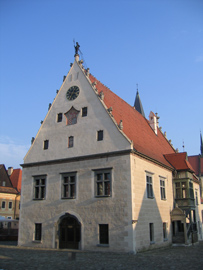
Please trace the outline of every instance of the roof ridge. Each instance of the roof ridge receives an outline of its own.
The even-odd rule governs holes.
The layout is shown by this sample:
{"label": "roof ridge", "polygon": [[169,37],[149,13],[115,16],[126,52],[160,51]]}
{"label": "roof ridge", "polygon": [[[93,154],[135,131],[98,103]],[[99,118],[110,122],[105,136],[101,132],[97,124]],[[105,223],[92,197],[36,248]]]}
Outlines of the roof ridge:
{"label": "roof ridge", "polygon": [[134,110],[136,111],[133,106],[132,106],[127,102],[119,96],[114,92],[107,86],[105,85],[93,75],[91,73],[89,74],[93,77],[101,84],[110,91],[121,100],[124,102],[130,107]]}

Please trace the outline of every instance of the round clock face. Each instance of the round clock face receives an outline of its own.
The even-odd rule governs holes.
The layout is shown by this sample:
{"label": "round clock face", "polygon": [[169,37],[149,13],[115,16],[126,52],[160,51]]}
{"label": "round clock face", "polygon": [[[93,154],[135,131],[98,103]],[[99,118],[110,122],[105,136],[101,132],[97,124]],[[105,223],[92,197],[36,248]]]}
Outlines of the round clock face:
{"label": "round clock face", "polygon": [[77,98],[79,94],[80,90],[79,91],[79,87],[75,86],[73,86],[69,88],[66,94],[66,98],[69,100],[73,100]]}

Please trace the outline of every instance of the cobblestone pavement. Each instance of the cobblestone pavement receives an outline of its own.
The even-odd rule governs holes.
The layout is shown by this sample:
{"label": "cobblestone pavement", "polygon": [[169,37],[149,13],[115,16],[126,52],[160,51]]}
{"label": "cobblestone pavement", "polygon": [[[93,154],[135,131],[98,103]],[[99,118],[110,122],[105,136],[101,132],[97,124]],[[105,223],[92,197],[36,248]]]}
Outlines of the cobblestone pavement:
{"label": "cobblestone pavement", "polygon": [[85,270],[90,269],[94,270],[123,269],[123,270],[140,269],[144,270],[149,269],[156,269],[157,270],[162,269],[166,270],[171,269],[188,269],[186,270],[195,269],[203,269],[203,242],[200,242],[198,245],[186,247],[171,247],[159,249],[143,252],[144,253],[131,254],[100,252],[82,252],[80,251],[75,253],[76,255],[75,259],[68,258],[70,253],[66,250],[53,250],[21,248],[13,245],[2,245],[0,242],[0,269],[7,270],[26,270],[35,269],[39,270],[44,269],[48,270],[73,269]]}

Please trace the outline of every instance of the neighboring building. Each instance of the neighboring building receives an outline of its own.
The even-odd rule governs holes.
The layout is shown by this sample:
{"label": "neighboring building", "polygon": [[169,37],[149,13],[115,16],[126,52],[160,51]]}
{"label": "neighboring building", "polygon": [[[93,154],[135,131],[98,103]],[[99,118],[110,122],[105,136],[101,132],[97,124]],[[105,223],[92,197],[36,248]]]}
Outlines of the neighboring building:
{"label": "neighboring building", "polygon": [[[202,134],[200,134],[200,153],[199,155],[189,156],[188,155],[188,159],[193,168],[194,168],[196,176],[198,177],[200,182],[201,182],[201,202],[203,205],[203,143]],[[202,223],[203,221],[203,214],[202,216]]]}
{"label": "neighboring building", "polygon": [[[138,92],[135,102],[135,107],[131,106],[115,94],[89,73],[89,69],[85,70],[76,51],[75,60],[45,118],[30,149],[24,159],[22,181],[20,230],[18,244],[22,246],[54,248],[66,248],[87,250],[133,252],[169,245],[172,243],[172,222],[171,213],[174,209],[173,182],[173,176],[175,164],[171,164],[169,160],[170,154],[175,155],[175,150],[162,132],[158,125],[158,116],[151,112],[148,121],[145,117]],[[192,177],[193,183],[197,180]]]}
{"label": "neighboring building", "polygon": [[[20,196],[20,192],[13,186],[10,176],[9,178],[10,169],[8,169],[8,173],[4,165],[2,165],[4,164],[0,165],[0,216],[10,219],[19,219]],[[21,182],[22,174],[21,168],[16,170],[12,170],[19,172],[16,174],[17,175],[12,177],[13,180],[17,185],[20,189],[20,186],[17,184],[18,178],[20,183]],[[18,171],[20,170],[21,172]]]}
{"label": "neighboring building", "polygon": [[194,170],[191,165],[188,161],[187,153],[183,152],[185,153],[166,154],[165,157],[175,169],[173,176],[174,201],[176,205],[171,214],[173,239],[173,243],[182,243],[189,244],[194,242],[198,242],[198,239],[202,239],[201,209],[200,190],[200,184],[199,180],[194,173]]}

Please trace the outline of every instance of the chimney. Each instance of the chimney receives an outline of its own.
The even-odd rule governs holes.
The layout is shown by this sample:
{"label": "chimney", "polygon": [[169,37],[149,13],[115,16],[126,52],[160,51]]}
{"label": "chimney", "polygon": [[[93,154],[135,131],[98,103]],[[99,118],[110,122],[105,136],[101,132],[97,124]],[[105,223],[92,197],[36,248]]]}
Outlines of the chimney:
{"label": "chimney", "polygon": [[149,122],[151,127],[154,131],[157,136],[157,126],[158,126],[157,122],[157,118],[153,112],[151,111],[149,115]]}
{"label": "chimney", "polygon": [[8,167],[8,174],[10,177],[13,172],[13,167]]}

